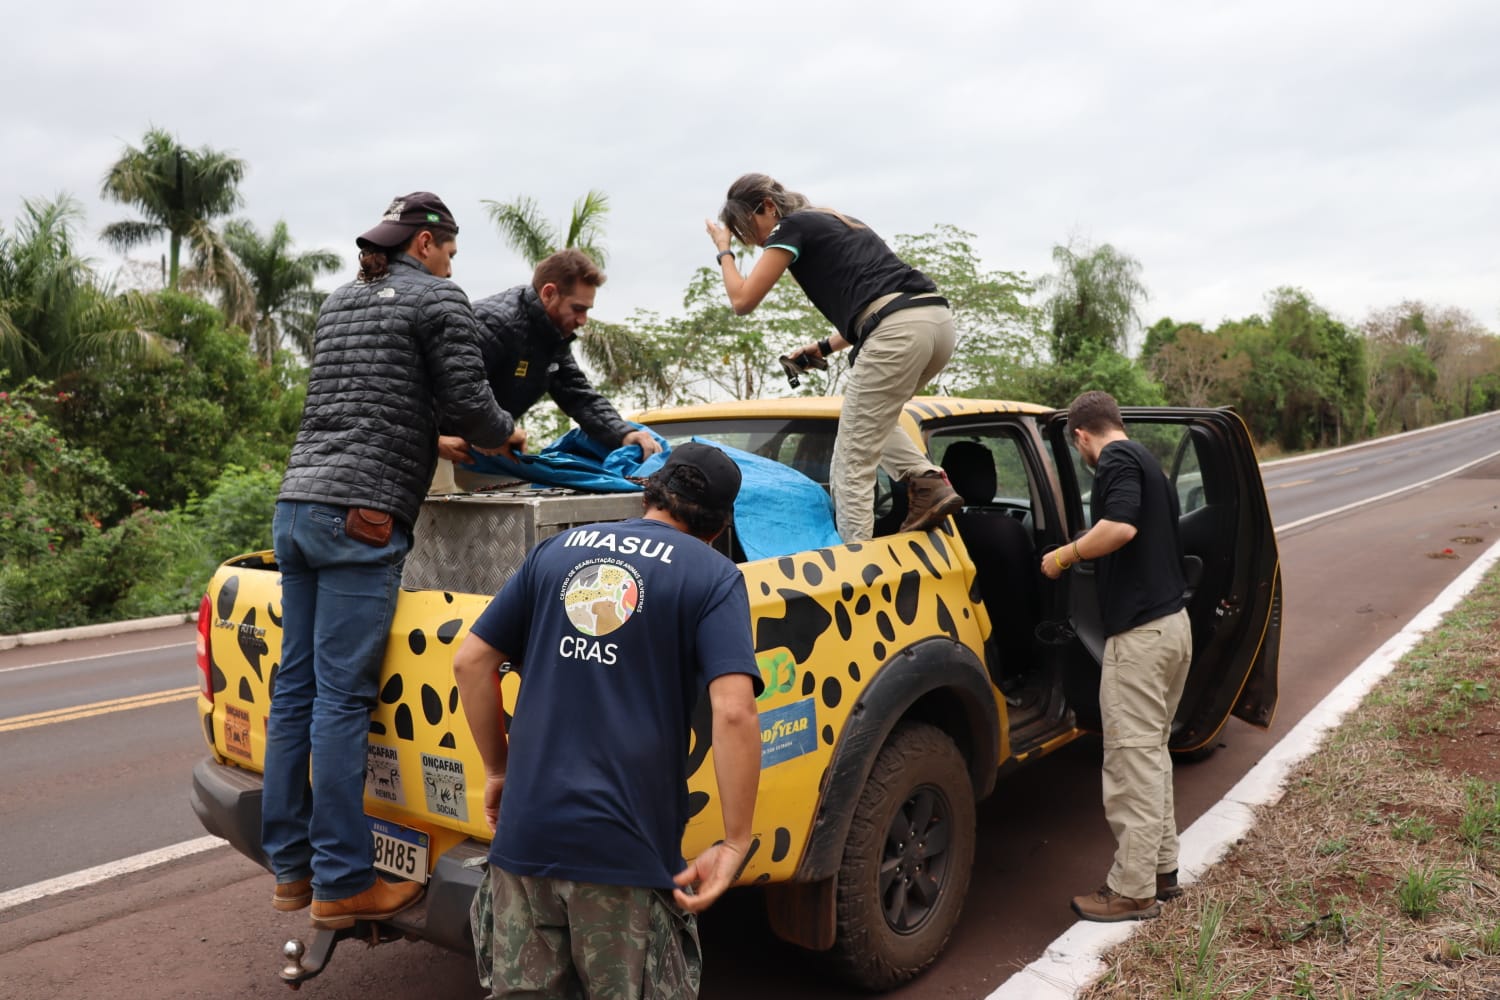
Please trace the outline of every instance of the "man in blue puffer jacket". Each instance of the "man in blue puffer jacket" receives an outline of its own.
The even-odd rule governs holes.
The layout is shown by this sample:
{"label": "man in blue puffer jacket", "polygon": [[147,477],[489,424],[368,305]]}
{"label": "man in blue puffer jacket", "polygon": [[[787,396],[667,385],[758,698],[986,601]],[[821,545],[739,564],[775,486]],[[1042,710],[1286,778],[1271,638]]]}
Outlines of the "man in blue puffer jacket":
{"label": "man in blue puffer jacket", "polygon": [[438,424],[460,427],[477,450],[495,455],[519,440],[511,417],[498,406],[486,381],[473,312],[463,291],[449,280],[458,227],[444,203],[430,192],[416,192],[392,201],[380,224],[359,237],[360,277],[329,295],[318,317],[306,402],[276,506],[273,528],[275,555],[282,578],[283,645],[268,717],[262,807],[262,844],[277,880],[272,906],[290,912],[312,904],[312,924],[327,928],[351,927],[356,920],[384,920],[415,902],[423,890],[416,882],[388,883],[376,877],[363,800],[369,722],[412,529],[435,467]]}

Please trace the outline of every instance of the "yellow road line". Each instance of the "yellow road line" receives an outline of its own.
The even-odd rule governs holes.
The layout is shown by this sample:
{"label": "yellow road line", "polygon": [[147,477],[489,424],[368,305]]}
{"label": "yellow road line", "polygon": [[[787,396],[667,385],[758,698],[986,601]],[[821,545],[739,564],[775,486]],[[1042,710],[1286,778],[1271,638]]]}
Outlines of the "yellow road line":
{"label": "yellow road line", "polygon": [[1290,488],[1310,484],[1317,481],[1313,479],[1305,479],[1287,482],[1281,484],[1271,485],[1266,487],[1267,490],[1274,489]]}
{"label": "yellow road line", "polygon": [[199,689],[195,685],[182,688],[150,693],[3,719],[0,719],[0,733],[86,718],[105,714],[185,700],[196,696]]}

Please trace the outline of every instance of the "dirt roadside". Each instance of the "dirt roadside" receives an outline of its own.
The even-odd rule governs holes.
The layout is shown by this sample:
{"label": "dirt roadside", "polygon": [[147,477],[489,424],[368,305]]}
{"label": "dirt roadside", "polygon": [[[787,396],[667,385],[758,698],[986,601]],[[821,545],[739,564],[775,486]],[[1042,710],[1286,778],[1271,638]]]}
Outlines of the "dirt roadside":
{"label": "dirt roadside", "polygon": [[1500,567],[1494,569],[1435,629],[1415,646],[1309,758],[1290,772],[1281,801],[1258,810],[1253,829],[1164,912],[1104,956],[1106,971],[1078,996],[1086,1000],[1137,998],[1378,998],[1382,1000],[1430,995],[1462,1000],[1500,997]]}

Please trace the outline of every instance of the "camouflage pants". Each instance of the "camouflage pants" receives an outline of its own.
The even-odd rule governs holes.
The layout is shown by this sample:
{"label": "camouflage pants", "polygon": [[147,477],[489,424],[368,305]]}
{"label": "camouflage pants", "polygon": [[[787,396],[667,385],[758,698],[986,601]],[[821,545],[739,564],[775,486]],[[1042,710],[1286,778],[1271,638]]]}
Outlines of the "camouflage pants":
{"label": "camouflage pants", "polygon": [[679,911],[665,891],[515,875],[491,866],[475,897],[471,918],[480,983],[496,998],[567,998],[573,1000],[666,1000],[697,997],[701,979],[701,961],[695,916]]}

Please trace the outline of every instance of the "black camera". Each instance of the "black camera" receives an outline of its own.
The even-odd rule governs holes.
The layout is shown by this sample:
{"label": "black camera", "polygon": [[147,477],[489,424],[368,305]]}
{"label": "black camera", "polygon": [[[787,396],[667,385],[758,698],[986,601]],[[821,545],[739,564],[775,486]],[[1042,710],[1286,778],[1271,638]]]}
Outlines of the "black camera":
{"label": "black camera", "polygon": [[815,356],[805,353],[796,356],[788,355],[781,356],[779,359],[791,388],[797,388],[800,384],[800,375],[809,369],[828,370],[827,360],[820,356]]}

